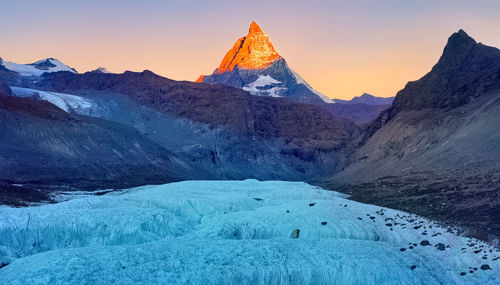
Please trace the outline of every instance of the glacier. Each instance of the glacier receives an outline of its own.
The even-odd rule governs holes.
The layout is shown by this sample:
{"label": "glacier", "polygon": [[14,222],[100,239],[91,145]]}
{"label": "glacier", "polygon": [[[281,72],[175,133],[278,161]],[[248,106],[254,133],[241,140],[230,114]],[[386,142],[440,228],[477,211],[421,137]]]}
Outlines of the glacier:
{"label": "glacier", "polygon": [[[57,203],[24,208],[0,207],[0,265],[0,284],[271,284],[498,284],[500,280],[499,250],[480,241],[458,235],[456,231],[444,227],[435,222],[412,214],[349,200],[346,195],[298,182],[244,180],[240,181],[187,181],[162,185],[152,185],[111,192],[103,195],[75,195],[72,199]],[[299,238],[291,238],[291,233],[299,228]]]}
{"label": "glacier", "polygon": [[81,115],[94,116],[102,115],[106,111],[104,105],[95,101],[91,99],[75,95],[68,94],[55,92],[43,91],[35,89],[10,86],[14,96],[21,97],[28,97],[42,100],[47,101],[55,105],[66,112],[74,112]]}

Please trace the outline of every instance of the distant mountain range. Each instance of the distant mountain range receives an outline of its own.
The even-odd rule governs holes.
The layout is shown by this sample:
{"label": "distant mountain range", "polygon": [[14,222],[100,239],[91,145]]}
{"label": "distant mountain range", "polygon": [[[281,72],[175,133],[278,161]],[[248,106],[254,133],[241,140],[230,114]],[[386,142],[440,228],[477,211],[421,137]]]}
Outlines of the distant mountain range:
{"label": "distant mountain range", "polygon": [[331,100],[335,103],[350,104],[362,104],[373,105],[384,106],[388,106],[392,104],[394,100],[394,97],[377,97],[367,93],[365,93],[360,96],[357,96],[350,100],[334,99]]}

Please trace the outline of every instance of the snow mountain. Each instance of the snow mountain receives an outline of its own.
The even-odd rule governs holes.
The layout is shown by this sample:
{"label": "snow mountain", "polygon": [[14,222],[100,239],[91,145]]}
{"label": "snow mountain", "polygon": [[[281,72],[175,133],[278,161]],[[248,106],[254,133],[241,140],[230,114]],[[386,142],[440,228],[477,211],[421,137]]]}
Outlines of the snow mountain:
{"label": "snow mountain", "polygon": [[3,66],[3,68],[17,73],[23,76],[39,76],[45,73],[57,72],[62,71],[68,71],[74,73],[78,73],[75,69],[70,67],[58,60],[54,58],[49,58],[37,61],[33,63],[27,64],[20,64],[12,62],[6,61],[0,58],[0,70]]}
{"label": "snow mountain", "polygon": [[231,49],[227,52],[218,68],[210,75],[202,75],[195,81],[199,83],[219,84],[237,87],[248,91],[253,95],[279,97],[284,97],[300,102],[317,104],[328,103],[333,103],[333,101],[319,92],[313,89],[304,79],[290,68],[284,58],[278,54],[271,42],[268,35],[264,33],[258,24],[254,21],[250,26],[248,35],[244,37],[239,38]]}

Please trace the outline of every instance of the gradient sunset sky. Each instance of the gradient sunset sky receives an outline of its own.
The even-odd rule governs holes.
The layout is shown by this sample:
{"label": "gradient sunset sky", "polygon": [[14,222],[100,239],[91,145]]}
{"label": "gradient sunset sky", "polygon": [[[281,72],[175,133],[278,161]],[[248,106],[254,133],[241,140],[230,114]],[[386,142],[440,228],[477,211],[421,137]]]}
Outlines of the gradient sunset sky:
{"label": "gradient sunset sky", "polygon": [[82,1],[60,0],[0,0],[0,58],[20,63],[30,63],[43,58],[55,57],[82,73],[102,66],[113,72],[152,70],[156,73],[177,80],[194,80],[201,74],[210,74],[219,64],[224,55],[239,37],[246,35],[251,21],[255,20],[269,36],[277,51],[287,60],[288,64],[316,89],[329,97],[348,99],[366,92],[383,97],[393,96],[409,81],[416,80],[428,72],[439,57],[449,36],[461,28],[478,41],[493,46],[500,47],[500,0],[443,0],[439,1],[425,0],[414,1],[390,0],[326,1],[214,1],[90,0]]}

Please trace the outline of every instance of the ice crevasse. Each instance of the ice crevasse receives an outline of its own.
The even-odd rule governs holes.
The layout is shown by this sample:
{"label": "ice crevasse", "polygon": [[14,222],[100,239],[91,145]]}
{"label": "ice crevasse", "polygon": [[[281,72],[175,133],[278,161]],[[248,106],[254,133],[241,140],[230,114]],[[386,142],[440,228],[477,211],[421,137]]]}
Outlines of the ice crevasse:
{"label": "ice crevasse", "polygon": [[[23,208],[0,207],[0,264],[5,264],[0,270],[0,284],[134,284],[335,284],[454,284],[459,283],[498,284],[500,280],[500,254],[495,248],[476,240],[459,236],[431,221],[411,214],[347,200],[345,195],[298,182],[291,182],[246,180],[242,181],[190,181],[154,186],[143,186],[101,196],[83,196],[59,203]],[[298,229],[298,239],[291,234]]]}

